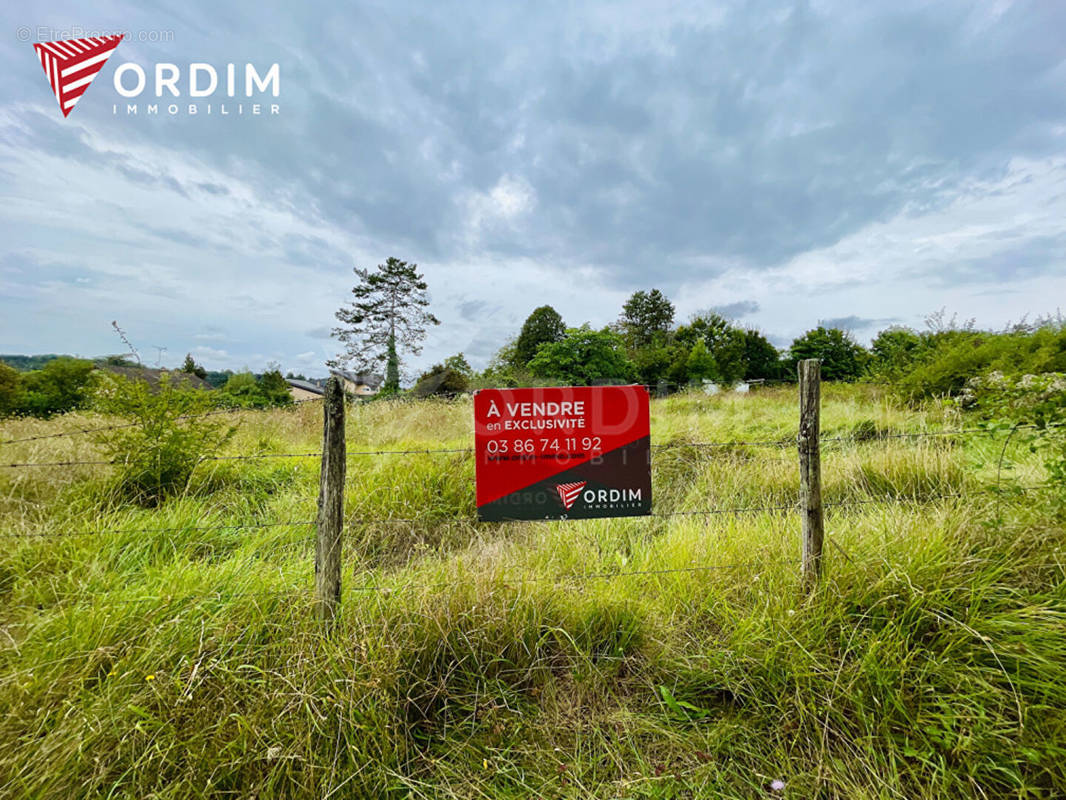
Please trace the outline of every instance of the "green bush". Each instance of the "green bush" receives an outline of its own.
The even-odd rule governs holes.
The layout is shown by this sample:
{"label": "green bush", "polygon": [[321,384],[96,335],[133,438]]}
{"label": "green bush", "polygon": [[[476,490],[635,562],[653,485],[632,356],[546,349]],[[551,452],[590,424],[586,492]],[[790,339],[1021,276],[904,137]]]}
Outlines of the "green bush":
{"label": "green bush", "polygon": [[868,372],[873,376],[887,382],[896,379],[907,372],[929,349],[929,335],[924,336],[904,326],[892,326],[879,332],[871,344],[871,356],[868,366]]}
{"label": "green bush", "polygon": [[260,390],[268,406],[285,406],[292,405],[294,401],[287,382],[281,374],[279,369],[275,368],[268,371],[261,375],[259,379]]}
{"label": "green bush", "polygon": [[97,381],[92,403],[99,412],[127,419],[131,426],[96,433],[96,440],[116,467],[113,490],[119,498],[151,507],[186,490],[195,468],[206,458],[216,454],[237,430],[221,419],[202,416],[217,407],[210,392],[190,387],[166,374],[161,376],[157,386],[153,388],[144,380],[132,380],[115,374],[101,373]]}
{"label": "green bush", "polygon": [[716,363],[706,346],[704,339],[698,339],[690,351],[685,363],[685,370],[689,379],[696,381],[703,379],[710,379],[715,375]]}
{"label": "green bush", "polygon": [[830,380],[854,380],[862,375],[866,366],[868,354],[862,346],[856,342],[850,334],[837,328],[828,328],[819,326],[793,341],[789,352],[791,370],[794,374],[796,363],[801,360],[816,358],[822,360],[821,373],[823,379]]}
{"label": "green bush", "polygon": [[470,383],[469,378],[457,369],[443,364],[435,364],[430,370],[422,374],[412,390],[413,394],[418,397],[428,397],[433,395],[448,396],[454,396],[465,392],[469,389]]}
{"label": "green bush", "polygon": [[979,334],[967,333],[930,346],[924,359],[916,363],[896,380],[896,387],[900,394],[911,400],[959,395],[971,378],[988,370],[995,351],[1000,343],[994,340],[990,342]]}
{"label": "green bush", "polygon": [[995,371],[988,375],[971,379],[956,401],[960,407],[980,414],[994,427],[1012,427],[1014,435],[1029,445],[1031,451],[1042,455],[1054,504],[1060,512],[1066,510],[1066,373],[1050,373],[1014,377]]}
{"label": "green bush", "polygon": [[748,328],[743,331],[744,340],[744,359],[746,366],[743,378],[750,380],[754,379],[773,380],[782,379],[788,372],[787,365],[783,362],[777,348],[758,330]]}
{"label": "green bush", "polygon": [[19,414],[45,418],[81,408],[88,404],[91,390],[90,377],[94,369],[93,362],[67,357],[60,357],[46,363],[41,369],[21,374],[15,412]]}
{"label": "green bush", "polygon": [[16,370],[0,361],[0,418],[14,413],[17,408],[20,382],[19,374]]}
{"label": "green bush", "polygon": [[969,380],[995,372],[1014,377],[1066,371],[1066,325],[1060,319],[1048,319],[1032,325],[1018,324],[1003,332],[977,331],[972,325],[940,327],[919,333],[908,328],[894,327],[881,331],[873,340],[867,374],[870,379],[894,385],[904,399],[917,400],[938,397],[954,397],[965,393]]}
{"label": "green bush", "polygon": [[748,368],[745,358],[746,340],[745,332],[720,314],[711,312],[693,316],[689,322],[679,327],[676,333],[676,341],[690,353],[697,343],[702,341],[713,362],[713,370],[702,370],[696,374],[686,374],[686,381],[710,378],[720,383],[730,385],[743,378]]}
{"label": "green bush", "polygon": [[180,371],[195,375],[203,380],[207,380],[208,374],[206,369],[201,365],[196,363],[190,353],[187,353]]}
{"label": "green bush", "polygon": [[940,396],[956,396],[962,393],[972,378],[997,371],[1006,376],[1018,377],[1024,375],[1066,371],[1066,328],[1057,325],[1042,327],[1033,331],[998,333],[970,331],[955,331],[937,334],[926,334],[917,360],[895,380],[900,394],[909,399],[921,399]]}
{"label": "green bush", "polygon": [[535,357],[528,364],[535,377],[551,379],[567,385],[592,385],[598,381],[631,381],[635,378],[636,368],[626,355],[622,337],[608,329],[597,331],[586,325],[569,329],[561,341],[541,344]]}
{"label": "green bush", "polygon": [[262,408],[291,405],[293,401],[286,381],[278,370],[274,369],[257,378],[252,372],[242,372],[231,375],[219,392],[217,398],[219,404],[231,408]]}

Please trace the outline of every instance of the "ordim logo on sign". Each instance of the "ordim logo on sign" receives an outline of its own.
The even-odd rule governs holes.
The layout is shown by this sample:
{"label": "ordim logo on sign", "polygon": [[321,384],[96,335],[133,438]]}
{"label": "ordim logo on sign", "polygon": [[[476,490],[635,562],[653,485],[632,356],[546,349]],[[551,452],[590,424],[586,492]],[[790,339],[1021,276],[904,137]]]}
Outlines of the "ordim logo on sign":
{"label": "ordim logo on sign", "polygon": [[102,37],[89,37],[37,43],[33,45],[52,90],[65,117],[69,115],[117,47],[124,35],[114,35]]}
{"label": "ordim logo on sign", "polygon": [[556,491],[565,510],[570,511],[577,500],[581,499],[586,506],[593,509],[616,510],[631,508],[640,508],[643,499],[643,492],[641,488],[628,488],[624,489],[610,488],[586,489],[588,481],[581,481],[555,485]]}

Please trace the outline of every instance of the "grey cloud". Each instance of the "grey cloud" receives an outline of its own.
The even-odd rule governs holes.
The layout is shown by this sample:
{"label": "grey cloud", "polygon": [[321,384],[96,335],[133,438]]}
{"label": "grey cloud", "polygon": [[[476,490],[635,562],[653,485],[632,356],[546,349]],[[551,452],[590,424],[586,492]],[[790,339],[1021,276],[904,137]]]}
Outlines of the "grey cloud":
{"label": "grey cloud", "polygon": [[[1038,77],[1050,73],[1063,51],[1035,21],[1058,12],[1011,9],[1000,23],[980,33],[976,47],[955,11],[937,10],[905,16],[867,11],[830,35],[830,17],[797,6],[777,24],[736,11],[722,29],[674,29],[669,37],[674,54],[666,59],[638,45],[575,66],[564,58],[530,59],[525,79],[487,70],[478,78],[477,56],[463,77],[480,87],[481,106],[453,124],[483,120],[494,105],[498,82],[513,79],[519,97],[529,92],[531,106],[520,123],[511,100],[479,129],[480,160],[490,176],[509,170],[526,174],[541,198],[542,211],[522,239],[495,238],[485,243],[495,251],[525,255],[534,242],[565,258],[580,256],[611,267],[611,278],[624,283],[662,260],[663,248],[717,252],[756,265],[779,261],[810,248],[822,246],[901,208],[916,196],[942,194],[974,170],[999,170],[1020,143],[1045,153],[1052,142],[1039,123],[1063,119],[1063,95]],[[515,158],[504,152],[505,142],[523,127],[531,156]],[[1017,48],[1032,35],[1037,44],[1026,59],[1016,59]],[[986,120],[988,108],[1002,104],[1018,112]],[[536,80],[552,89],[537,94],[526,85]],[[837,60],[846,53],[856,63],[842,71]],[[683,271],[673,264],[670,277],[683,279]],[[732,67],[742,58],[750,67],[739,72]],[[499,56],[490,44],[484,57]],[[906,45],[906,60],[895,48]]]}
{"label": "grey cloud", "polygon": [[[972,296],[978,297],[983,296],[990,296],[995,297],[1007,295],[1016,295],[1021,293],[1019,289],[1002,286],[994,286],[994,287],[973,291],[971,292]],[[916,318],[922,318],[922,315],[917,315]]]}
{"label": "grey cloud", "polygon": [[321,268],[326,268],[332,271],[349,271],[353,265],[351,255],[331,244],[321,237],[287,234],[280,239],[279,245],[287,261],[294,264],[315,266]]}
{"label": "grey cloud", "polygon": [[484,316],[483,312],[489,307],[489,302],[482,300],[469,300],[460,303],[456,306],[462,318],[469,321],[475,321],[480,317]]}
{"label": "grey cloud", "polygon": [[754,300],[744,300],[722,305],[712,306],[711,310],[729,319],[737,319],[760,311],[760,304]]}
{"label": "grey cloud", "polygon": [[511,338],[518,332],[498,326],[483,329],[462,348],[462,352],[475,364],[484,364]]}
{"label": "grey cloud", "polygon": [[[1034,236],[1023,240],[1005,242],[989,239],[986,249],[990,254],[977,257],[955,259],[935,270],[930,271],[924,276],[936,283],[947,285],[996,283],[1005,288],[1013,280],[1023,280],[1041,276],[1060,275],[1066,273],[1066,233],[1059,235]],[[923,275],[912,271],[914,278]]]}
{"label": "grey cloud", "polygon": [[[0,83],[11,124],[0,127],[0,142],[30,162],[37,154],[104,166],[116,181],[164,192],[178,204],[204,203],[229,194],[231,179],[254,190],[248,205],[283,208],[338,236],[326,238],[264,228],[256,245],[278,259],[270,268],[321,274],[324,283],[353,266],[353,255],[332,242],[356,236],[379,261],[392,254],[422,263],[434,289],[457,263],[509,264],[521,258],[550,274],[544,300],[553,301],[579,266],[593,265],[605,289],[624,292],[645,285],[648,273],[672,297],[680,285],[710,280],[728,270],[759,272],[901,214],[927,214],[950,207],[964,185],[1001,178],[1011,160],[1061,156],[1066,97],[1061,88],[1066,6],[1033,1],[1005,6],[994,20],[988,8],[941,4],[768,3],[692,13],[656,5],[518,6],[494,3],[434,6],[401,2],[337,17],[323,5],[232,3],[221,9],[194,1],[187,9],[143,8],[115,0],[109,10],[127,28],[174,27],[179,35],[170,45],[123,43],[122,61],[279,60],[284,75],[280,118],[128,118],[111,115],[110,63],[70,119],[61,118],[28,46],[0,40]],[[1016,242],[996,245],[980,258],[923,260],[908,277],[914,285],[942,287],[1055,277],[1065,237],[1022,229]],[[80,248],[129,264],[131,243],[148,233],[187,249],[198,245],[201,229],[180,229],[165,219],[146,231],[124,228],[120,196],[98,198],[99,233],[68,239],[58,222],[27,234],[75,253]],[[507,295],[512,277],[503,267],[456,306],[460,317],[487,332],[498,309],[520,318],[526,299]],[[487,198],[505,175],[528,183],[537,202],[514,218],[472,226],[470,197]],[[139,144],[212,169],[217,177],[147,169],[130,154]],[[477,333],[465,351],[488,356],[500,344],[497,335]],[[757,300],[720,306],[730,317],[756,313]],[[237,269],[248,243],[233,241],[223,263]],[[80,19],[84,10],[69,0],[59,0],[52,13]],[[590,299],[587,317],[605,322],[616,312]],[[26,174],[13,163],[2,163],[6,182]],[[237,299],[241,310],[263,310],[262,299]],[[23,219],[9,212],[0,227],[23,228]],[[329,339],[327,326],[307,331],[308,339]],[[3,9],[8,31],[22,23]],[[303,279],[297,295],[316,282]]]}
{"label": "grey cloud", "polygon": [[[1010,7],[994,25],[975,26],[977,11],[943,6],[891,10],[848,6],[847,13],[801,5],[729,10],[715,27],[680,21],[655,38],[598,31],[595,15],[436,9],[412,18],[402,4],[360,19],[353,29],[361,47],[329,47],[350,35],[302,18],[296,40],[319,41],[314,59],[285,63],[287,120],[272,120],[270,136],[246,136],[243,126],[221,131],[193,119],[167,120],[166,138],[230,166],[238,152],[264,185],[285,186],[313,202],[308,207],[333,224],[359,227],[421,259],[450,259],[461,255],[464,191],[487,191],[505,174],[523,175],[539,196],[537,208],[522,226],[487,229],[475,246],[505,256],[541,256],[560,264],[586,261],[602,266],[612,284],[630,285],[669,254],[715,253],[757,268],[828,243],[914,203],[932,204],[970,174],[993,174],[1020,146],[1035,154],[1058,149],[1052,127],[1066,118],[1066,98],[1049,78],[1064,52],[1055,31],[1066,25],[1066,10],[1043,3]],[[144,174],[131,164],[115,165],[133,181],[159,183],[178,193],[187,189],[172,176]],[[671,260],[665,286],[698,274]],[[394,55],[417,45],[425,66]],[[592,43],[577,56],[562,43],[574,38]],[[337,84],[351,87],[342,99],[331,92]],[[432,141],[432,157],[420,149]]]}
{"label": "grey cloud", "polygon": [[847,331],[855,331],[878,327],[882,327],[901,322],[898,318],[870,318],[853,315],[843,317],[831,318],[819,320],[818,325],[828,328],[835,328]]}
{"label": "grey cloud", "polygon": [[202,331],[193,335],[193,339],[200,341],[226,341],[229,337],[219,326],[206,325]]}
{"label": "grey cloud", "polygon": [[157,237],[179,244],[191,247],[199,247],[203,245],[203,238],[192,231],[188,231],[176,228],[160,227],[147,228],[146,231]]}
{"label": "grey cloud", "polygon": [[113,158],[115,169],[132,182],[148,185],[158,185],[163,186],[184,197],[189,197],[181,183],[171,176],[163,174],[153,174],[142,169],[123,163],[118,159],[122,158],[117,155]]}

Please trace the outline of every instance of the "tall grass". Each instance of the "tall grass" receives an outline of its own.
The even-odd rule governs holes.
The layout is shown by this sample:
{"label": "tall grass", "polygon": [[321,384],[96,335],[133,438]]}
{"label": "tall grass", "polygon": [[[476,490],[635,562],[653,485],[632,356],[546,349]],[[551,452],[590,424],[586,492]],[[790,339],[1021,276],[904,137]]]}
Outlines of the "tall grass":
{"label": "tall grass", "polygon": [[[350,458],[345,595],[337,633],[324,639],[310,610],[314,532],[306,525],[235,529],[216,526],[312,520],[317,489],[316,459],[216,462],[196,474],[186,494],[151,510],[108,503],[105,468],[0,470],[0,797],[812,797],[845,798],[1056,797],[1066,792],[1066,532],[1032,494],[993,493],[1002,441],[983,436],[879,440],[825,449],[828,539],[826,578],[813,596],[802,595],[798,579],[798,518],[784,511],[489,526],[473,523],[472,460],[462,454]],[[679,445],[655,452],[654,493],[660,513],[786,505],[796,498],[797,468],[792,449],[756,446],[701,448],[681,445],[726,439],[787,441],[795,434],[795,397],[785,389],[747,396],[681,396],[653,402],[653,441]],[[349,412],[348,450],[469,446],[469,403],[360,405]],[[957,424],[946,412],[901,409],[872,390],[826,387],[823,414],[825,436],[930,430]],[[230,452],[309,452],[319,448],[320,408],[246,413]],[[5,445],[3,462],[93,458],[87,436]],[[0,439],[101,423],[69,415],[50,422],[7,422]],[[1041,470],[1023,449],[1005,451],[1008,482],[1037,483]]]}

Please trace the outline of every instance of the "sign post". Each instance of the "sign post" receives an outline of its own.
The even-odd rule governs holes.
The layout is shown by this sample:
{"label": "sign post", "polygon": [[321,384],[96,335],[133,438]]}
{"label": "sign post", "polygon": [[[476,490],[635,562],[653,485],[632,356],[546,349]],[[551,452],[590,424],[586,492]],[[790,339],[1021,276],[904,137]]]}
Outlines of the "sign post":
{"label": "sign post", "polygon": [[474,395],[477,512],[480,521],[572,519],[649,515],[651,510],[649,398],[644,386],[605,386],[601,387],[565,387],[480,390]]}

